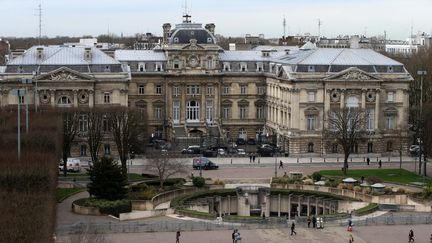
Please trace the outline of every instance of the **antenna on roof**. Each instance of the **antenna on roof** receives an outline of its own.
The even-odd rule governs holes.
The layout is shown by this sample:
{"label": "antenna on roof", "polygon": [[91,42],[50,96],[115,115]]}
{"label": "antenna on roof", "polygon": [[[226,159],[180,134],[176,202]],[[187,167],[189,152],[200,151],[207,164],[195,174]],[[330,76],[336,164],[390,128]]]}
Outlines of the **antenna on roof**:
{"label": "antenna on roof", "polygon": [[321,33],[320,35],[321,29],[321,27],[323,23],[319,18],[317,19],[318,25],[318,40],[320,39]]}
{"label": "antenna on roof", "polygon": [[285,39],[286,35],[286,19],[284,14],[283,19],[283,36]]}
{"label": "antenna on roof", "polygon": [[39,31],[38,40],[38,44],[41,45],[42,31],[42,8],[41,1],[40,1],[37,9],[38,13],[37,11],[37,15],[39,18],[39,27],[38,25]]}

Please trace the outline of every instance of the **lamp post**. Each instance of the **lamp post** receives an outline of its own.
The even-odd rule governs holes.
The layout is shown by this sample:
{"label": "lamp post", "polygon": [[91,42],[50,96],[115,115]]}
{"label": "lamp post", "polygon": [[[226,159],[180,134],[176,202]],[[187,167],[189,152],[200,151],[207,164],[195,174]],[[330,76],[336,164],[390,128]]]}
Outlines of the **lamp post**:
{"label": "lamp post", "polygon": [[[423,139],[422,135],[423,131],[422,127],[423,125],[422,118],[422,114],[423,94],[423,80],[427,73],[425,70],[420,70],[416,72],[418,73],[416,74],[420,76],[420,98],[419,103],[420,107],[418,121],[418,127],[419,147],[419,174],[421,174],[422,158],[423,148],[422,150],[423,143]],[[423,170],[425,177],[426,175],[426,161],[424,161]]]}
{"label": "lamp post", "polygon": [[[28,100],[29,99],[25,98],[26,115],[26,133],[30,132],[29,131],[29,113],[28,104]],[[21,82],[23,84],[32,84],[32,79],[22,79]],[[24,95],[28,94],[27,93],[27,86],[25,89]]]}
{"label": "lamp post", "polygon": [[26,94],[26,90],[24,89],[15,89],[17,90],[13,90],[13,94],[17,96],[18,97],[17,108],[17,154],[18,160],[20,159],[21,151],[21,141],[20,134],[21,136],[20,125],[21,127],[20,117],[21,107],[20,109],[21,100],[21,96],[25,95]]}

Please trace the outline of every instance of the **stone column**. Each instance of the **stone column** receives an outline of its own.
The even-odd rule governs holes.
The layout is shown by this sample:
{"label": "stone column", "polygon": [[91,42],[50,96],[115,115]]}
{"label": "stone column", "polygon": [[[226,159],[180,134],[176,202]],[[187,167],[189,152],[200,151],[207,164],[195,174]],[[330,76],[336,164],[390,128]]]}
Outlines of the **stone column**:
{"label": "stone column", "polygon": [[34,92],[33,90],[34,96],[35,107],[39,107],[40,105],[39,93],[36,87],[34,87]]}
{"label": "stone column", "polygon": [[315,198],[315,216],[318,216],[318,212],[319,204],[318,198]]}
{"label": "stone column", "polygon": [[92,108],[94,107],[94,102],[95,104],[94,97],[94,92],[93,90],[89,90],[88,92],[89,98],[89,107]]}
{"label": "stone column", "polygon": [[323,213],[321,214],[325,215],[326,214],[325,209],[325,199],[323,199],[322,203]]}
{"label": "stone column", "polygon": [[281,196],[282,195],[278,194],[278,217],[280,217],[281,211]]}
{"label": "stone column", "polygon": [[291,198],[292,194],[291,193],[288,197],[288,218],[290,221],[291,217]]}
{"label": "stone column", "polygon": [[[299,117],[302,117],[300,116],[299,99],[299,94],[300,90],[298,89],[292,89],[292,93],[291,112],[292,121],[291,122],[291,128],[296,129],[300,129],[300,121]],[[295,119],[292,118],[295,117]]]}
{"label": "stone column", "polygon": [[297,210],[297,214],[300,218],[301,208],[301,196],[298,196],[298,205]]}
{"label": "stone column", "polygon": [[380,109],[380,90],[378,89],[376,90],[375,105],[375,113],[374,126],[374,130],[377,131],[379,130],[379,125]]}
{"label": "stone column", "polygon": [[55,90],[51,89],[50,92],[50,99],[51,107],[55,107]]}
{"label": "stone column", "polygon": [[181,98],[180,111],[180,124],[183,120],[184,123],[186,123],[186,86],[185,84],[181,84],[180,86],[179,84]]}
{"label": "stone column", "polygon": [[366,109],[366,89],[362,89],[361,94],[361,109],[364,110]]}
{"label": "stone column", "polygon": [[204,122],[205,124],[206,118],[206,109],[205,92],[205,87],[207,87],[202,84],[204,83],[200,83],[200,93],[201,97],[200,102],[201,103],[200,108],[200,122]]}
{"label": "stone column", "polygon": [[232,196],[228,195],[228,215],[230,215],[231,209],[231,197]]}
{"label": "stone column", "polygon": [[[328,90],[324,89],[324,120],[326,120],[328,119],[328,115],[330,111],[330,92],[331,94],[330,90]],[[328,122],[325,122],[324,126],[326,127],[324,128],[328,128]]]}
{"label": "stone column", "polygon": [[78,106],[78,90],[74,89],[76,90],[73,90],[73,107],[77,108]]}
{"label": "stone column", "polygon": [[309,195],[307,202],[307,216],[310,216],[310,197]]}
{"label": "stone column", "polygon": [[346,91],[344,88],[342,91],[341,89],[340,100],[340,108],[344,108],[345,106],[345,91]]}

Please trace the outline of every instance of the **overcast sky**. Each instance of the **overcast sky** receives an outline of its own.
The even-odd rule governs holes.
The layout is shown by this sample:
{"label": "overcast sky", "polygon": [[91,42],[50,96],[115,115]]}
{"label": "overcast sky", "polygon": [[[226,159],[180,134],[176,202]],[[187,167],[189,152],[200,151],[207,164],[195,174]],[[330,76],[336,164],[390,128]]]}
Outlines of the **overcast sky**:
{"label": "overcast sky", "polygon": [[[280,37],[283,33],[282,21],[285,14],[287,26],[287,34],[318,33],[318,19],[322,20],[321,34],[328,37],[336,36],[340,34],[361,34],[374,35],[383,34],[385,30],[389,39],[404,39],[410,34],[412,24],[414,33],[418,31],[432,32],[432,0],[188,0],[188,6],[193,22],[202,23],[208,23],[212,22],[216,24],[216,33],[228,36],[242,36],[248,33],[255,35],[263,33],[267,37]],[[158,35],[162,34],[162,24],[167,22],[173,24],[181,22],[184,0],[42,0],[43,15],[42,34],[50,36],[65,35],[74,36],[106,34],[108,32],[117,34],[132,35],[136,33],[151,32]],[[37,8],[40,0],[0,0],[0,36],[38,36],[38,23]]]}

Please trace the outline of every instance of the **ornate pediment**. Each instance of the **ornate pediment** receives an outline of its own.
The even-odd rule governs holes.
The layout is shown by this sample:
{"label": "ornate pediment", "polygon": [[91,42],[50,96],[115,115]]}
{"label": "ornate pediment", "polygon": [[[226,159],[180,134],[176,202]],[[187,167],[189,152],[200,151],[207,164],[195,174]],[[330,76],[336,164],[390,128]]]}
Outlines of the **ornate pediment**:
{"label": "ornate pediment", "polygon": [[371,81],[380,80],[380,79],[360,69],[353,67],[351,67],[339,73],[330,76],[325,79],[328,80],[332,80],[351,81]]}
{"label": "ornate pediment", "polygon": [[39,80],[63,81],[70,81],[89,80],[94,80],[94,78],[88,75],[78,72],[66,67],[63,67],[58,69],[42,75],[36,78]]}

